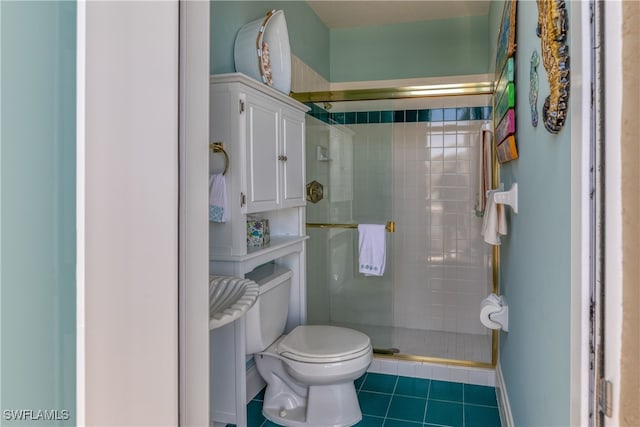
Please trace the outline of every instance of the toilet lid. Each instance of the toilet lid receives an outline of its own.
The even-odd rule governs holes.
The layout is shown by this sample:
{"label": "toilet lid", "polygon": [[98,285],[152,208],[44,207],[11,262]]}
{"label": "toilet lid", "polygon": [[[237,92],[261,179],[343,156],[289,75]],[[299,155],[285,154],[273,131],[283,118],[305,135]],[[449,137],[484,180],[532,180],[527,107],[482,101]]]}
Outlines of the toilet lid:
{"label": "toilet lid", "polygon": [[318,325],[306,325],[297,327],[278,344],[278,354],[293,360],[315,363],[327,363],[353,359],[361,356],[371,351],[370,340],[368,336],[357,331],[341,327]]}

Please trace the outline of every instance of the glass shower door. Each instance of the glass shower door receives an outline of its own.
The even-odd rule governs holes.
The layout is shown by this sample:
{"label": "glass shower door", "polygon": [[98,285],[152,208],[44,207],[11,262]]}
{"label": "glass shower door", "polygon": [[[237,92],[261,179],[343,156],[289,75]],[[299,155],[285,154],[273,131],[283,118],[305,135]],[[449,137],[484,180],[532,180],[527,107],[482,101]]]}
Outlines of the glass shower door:
{"label": "glass shower door", "polygon": [[[392,343],[391,330],[393,319],[393,297],[392,288],[393,266],[393,235],[387,232],[386,247],[386,267],[384,276],[364,276],[358,272],[358,233],[356,228],[347,228],[343,225],[372,224],[385,224],[392,219],[392,136],[390,127],[382,128],[372,125],[359,125],[357,134],[349,125],[329,123],[315,117],[307,116],[307,150],[306,167],[308,184],[315,181],[323,186],[323,198],[316,203],[308,202],[307,207],[307,233],[310,237],[307,253],[307,319],[309,324],[330,324],[346,326],[365,332],[371,337],[374,347],[388,350]],[[313,226],[319,224],[326,225],[321,228]]]}
{"label": "glass shower door", "polygon": [[[474,211],[479,195],[479,156],[481,144],[481,126],[491,119],[490,99],[483,95],[466,97],[399,99],[331,102],[313,106],[307,117],[306,160],[307,181],[322,184],[324,197],[316,203],[307,202],[307,233],[310,237],[307,246],[307,319],[309,323],[343,325],[369,334],[375,349],[404,356],[489,364],[492,360],[492,334],[479,320],[480,303],[491,291],[491,247],[481,236],[482,217]],[[382,224],[395,220],[395,232],[386,234],[386,270],[382,277],[365,276],[358,271],[358,230],[342,226],[367,223]],[[329,228],[313,228],[323,223]]]}

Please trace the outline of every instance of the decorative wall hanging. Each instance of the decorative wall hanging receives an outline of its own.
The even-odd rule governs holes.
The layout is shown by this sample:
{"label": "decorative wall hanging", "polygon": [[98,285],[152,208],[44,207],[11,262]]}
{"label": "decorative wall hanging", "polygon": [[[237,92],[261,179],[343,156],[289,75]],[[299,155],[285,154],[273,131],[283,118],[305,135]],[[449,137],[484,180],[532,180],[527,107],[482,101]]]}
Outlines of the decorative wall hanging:
{"label": "decorative wall hanging", "polygon": [[496,72],[502,69],[506,60],[514,55],[516,46],[515,44],[516,11],[516,0],[506,0],[503,12],[498,39],[498,42],[496,58]]}
{"label": "decorative wall hanging", "polygon": [[541,53],[544,67],[547,73],[551,93],[547,97],[543,106],[542,113],[544,126],[550,133],[558,133],[565,124],[568,111],[568,102],[570,87],[569,48],[567,44],[568,23],[565,0],[537,0],[538,10],[538,23],[537,32],[541,40]]}
{"label": "decorative wall hanging", "polygon": [[536,50],[534,50],[531,57],[530,64],[530,82],[529,101],[531,109],[531,122],[533,127],[537,127],[538,121],[538,116],[537,103],[539,87],[539,81],[537,68],[539,64],[539,56]]}
{"label": "decorative wall hanging", "polygon": [[497,159],[501,164],[518,158],[518,154],[515,136],[515,60],[516,6],[516,0],[507,0],[504,7],[497,44],[496,63],[496,72],[499,77],[496,83],[493,99],[494,127],[494,135],[496,147]]}

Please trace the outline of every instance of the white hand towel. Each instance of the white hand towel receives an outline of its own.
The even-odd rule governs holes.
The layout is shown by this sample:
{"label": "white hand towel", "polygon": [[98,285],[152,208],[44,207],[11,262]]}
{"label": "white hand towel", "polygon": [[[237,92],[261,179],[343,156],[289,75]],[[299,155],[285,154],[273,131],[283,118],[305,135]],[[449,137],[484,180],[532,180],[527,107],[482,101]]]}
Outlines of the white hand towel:
{"label": "white hand towel", "polygon": [[358,225],[359,239],[359,272],[366,275],[378,276],[382,276],[385,270],[386,258],[386,232],[385,225],[365,224]]}
{"label": "white hand towel", "polygon": [[222,173],[211,175],[209,181],[209,221],[222,223],[228,221],[228,209],[227,202],[226,181],[224,176]]}
{"label": "white hand towel", "polygon": [[506,214],[504,205],[495,203],[494,196],[495,190],[492,190],[487,193],[488,194],[486,207],[484,213],[481,234],[486,242],[493,245],[501,245],[500,235],[506,235],[507,233]]}

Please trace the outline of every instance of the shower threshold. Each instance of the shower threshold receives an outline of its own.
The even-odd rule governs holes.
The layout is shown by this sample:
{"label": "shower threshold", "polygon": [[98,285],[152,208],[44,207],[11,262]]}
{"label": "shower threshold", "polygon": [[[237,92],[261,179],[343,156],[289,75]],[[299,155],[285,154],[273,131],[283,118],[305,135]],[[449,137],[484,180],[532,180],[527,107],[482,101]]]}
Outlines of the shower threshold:
{"label": "shower threshold", "polygon": [[473,334],[434,330],[414,329],[400,327],[384,326],[350,322],[333,322],[329,324],[355,329],[370,336],[374,354],[390,357],[420,357],[451,360],[472,361],[483,363],[491,363],[492,357],[492,338],[490,334]]}

